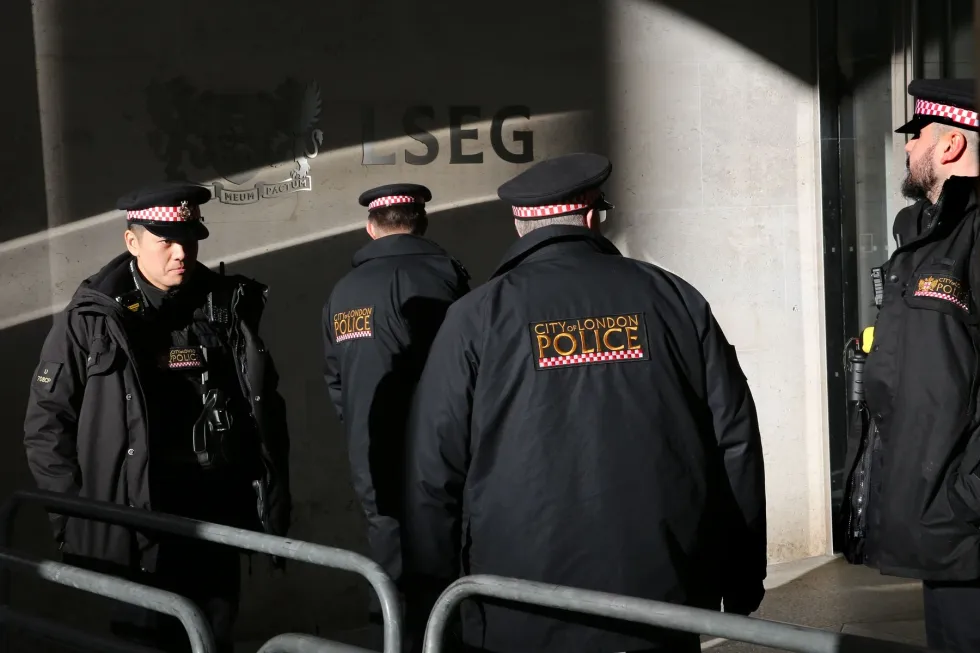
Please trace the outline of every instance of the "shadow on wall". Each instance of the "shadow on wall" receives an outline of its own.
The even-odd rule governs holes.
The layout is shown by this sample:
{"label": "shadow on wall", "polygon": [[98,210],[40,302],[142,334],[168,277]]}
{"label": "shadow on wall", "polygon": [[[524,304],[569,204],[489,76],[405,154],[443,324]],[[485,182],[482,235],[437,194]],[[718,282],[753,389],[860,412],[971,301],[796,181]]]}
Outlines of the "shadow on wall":
{"label": "shadow on wall", "polygon": [[[425,3],[323,3],[299,6],[294,3],[251,0],[214,0],[205,12],[192,0],[151,3],[138,7],[107,0],[73,3],[66,0],[47,0],[38,4],[37,17],[49,25],[39,46],[43,97],[60,98],[62,107],[44,126],[51,148],[57,148],[62,202],[57,208],[59,222],[70,222],[109,210],[120,192],[161,175],[194,178],[199,171],[215,169],[220,176],[237,178],[249,170],[291,160],[300,138],[303,147],[323,152],[411,133],[421,134],[475,119],[488,120],[509,107],[529,107],[534,115],[603,107],[604,73],[604,4],[596,0],[542,0],[531,5],[514,0],[500,0],[490,12],[442,0]],[[657,2],[716,30],[810,84],[815,82],[815,67],[796,30],[783,28],[808,12],[797,4],[758,0],[663,0]],[[319,136],[306,134],[310,116],[300,108],[310,81],[320,84]],[[92,75],[93,59],[106,67],[105,75]],[[445,146],[436,159],[453,156]],[[428,152],[421,143],[414,150],[424,156]]]}
{"label": "shadow on wall", "polygon": [[[254,170],[279,163],[286,172],[313,146],[321,154],[314,167],[315,188],[283,200],[263,198],[246,206],[215,202],[225,214],[225,251],[243,252],[350,223],[345,214],[366,187],[401,179],[425,182],[442,203],[492,196],[498,183],[528,161],[507,159],[484,125],[477,140],[469,122],[488,121],[507,107],[526,107],[533,117],[584,111],[596,116],[594,133],[568,132],[534,141],[534,158],[577,149],[605,150],[603,143],[603,4],[598,0],[499,1],[492,8],[440,0],[419,4],[390,0],[368,3],[313,3],[219,0],[202,5],[188,0],[131,5],[110,0],[41,0],[30,5],[39,24],[37,75],[30,57],[13,57],[25,79],[41,79],[41,118],[54,202],[43,223],[17,224],[0,237],[10,238],[109,212],[123,191],[164,178],[219,179],[229,186],[252,187]],[[363,521],[351,491],[345,443],[323,383],[319,313],[325,298],[367,236],[358,230],[228,264],[229,270],[251,275],[272,287],[262,333],[275,357],[290,414],[296,537],[363,551]],[[271,576],[266,562],[255,559],[245,587],[240,625],[245,639],[292,630],[324,633],[363,623],[367,585],[350,574],[290,565],[285,576]],[[29,382],[51,320],[45,317],[0,331],[0,348],[9,353],[0,386],[4,391],[1,491],[33,486],[22,449],[23,416]],[[475,285],[484,280],[515,235],[508,209],[494,203],[432,214],[429,234],[469,267]],[[23,297],[69,291],[104,264],[95,227],[87,223],[60,240],[66,244],[37,255],[0,252],[0,275],[17,276],[19,255],[34,257],[45,273],[69,264],[73,273],[50,283],[39,278],[10,291]],[[17,580],[14,603],[66,619],[67,607],[85,606],[70,621],[86,626],[101,608],[77,593]],[[43,514],[27,509],[18,526],[17,548],[55,558]],[[364,165],[363,140],[374,141],[413,134],[409,154],[399,145],[389,165]],[[457,138],[442,136],[436,153],[428,136],[449,125]],[[30,13],[13,22],[31,44]],[[307,103],[312,83],[318,84],[320,105]],[[502,145],[514,159],[521,146],[508,138]],[[4,179],[22,163],[2,159]],[[313,135],[307,110],[320,113]],[[332,156],[339,148],[349,148],[348,156]],[[208,241],[200,254],[208,260]]]}
{"label": "shadow on wall", "polygon": [[0,41],[0,58],[4,69],[3,82],[5,101],[0,104],[0,169],[3,174],[3,189],[0,193],[0,242],[48,228],[47,219],[39,110],[31,2],[2,2],[0,6],[0,23],[3,27],[3,37]]}
{"label": "shadow on wall", "polygon": [[672,9],[705,26],[709,27],[788,72],[800,80],[809,84],[817,84],[817,69],[812,63],[814,54],[808,49],[811,45],[810,40],[800,40],[798,29],[792,26],[802,21],[812,21],[816,4],[820,2],[833,2],[837,0],[801,0],[797,2],[774,2],[770,0],[645,0],[653,4],[658,4]]}
{"label": "shadow on wall", "polygon": [[[322,349],[319,329],[322,305],[334,284],[350,270],[351,256],[370,239],[362,228],[358,230],[227,266],[227,272],[251,276],[270,286],[269,300],[261,331],[281,374],[280,389],[287,403],[292,441],[291,464],[295,502],[293,537],[366,553],[363,524],[351,487],[344,432],[329,401],[322,375]],[[285,575],[271,571],[263,558],[256,557],[246,578],[240,625],[243,639],[268,637],[275,633],[294,630],[327,634],[362,625],[368,586],[355,575],[291,562]],[[508,208],[498,201],[431,215],[428,235],[462,261],[472,275],[474,286],[485,281],[516,236]],[[0,490],[5,494],[17,488],[34,486],[24,458],[21,440],[23,413],[28,385],[23,382],[35,370],[37,354],[51,321],[47,318],[6,330],[3,334],[5,351],[24,353],[7,359],[7,373],[0,378],[0,390],[5,398],[3,420],[8,436],[0,453],[6,461],[17,460],[17,465],[7,465]],[[20,577],[15,580],[15,605],[63,619],[67,606],[78,607],[79,592],[46,588]],[[25,509],[18,525],[16,545],[37,555],[56,557],[41,511]],[[104,610],[105,602],[90,601],[70,621],[85,626]],[[283,606],[282,610],[270,610],[269,606]],[[207,256],[206,240],[201,255]]]}
{"label": "shadow on wall", "polygon": [[[253,170],[290,161],[303,151],[321,153],[415,133],[413,167],[399,151],[386,173],[406,167],[428,171],[452,160],[461,175],[478,174],[472,132],[436,151],[427,149],[434,131],[448,126],[507,117],[519,125],[525,109],[534,116],[601,107],[602,49],[601,45],[602,3],[596,0],[497,1],[492,8],[440,0],[418,4],[401,2],[306,3],[260,0],[212,0],[203,12],[199,1],[182,0],[134,5],[108,0],[91,0],[82,6],[69,0],[38,2],[37,17],[50,27],[41,46],[41,85],[58,87],[61,125],[51,118],[44,128],[56,150],[64,203],[57,207],[56,223],[71,222],[110,210],[121,192],[162,176],[198,181],[216,175],[227,185],[245,184]],[[360,177],[360,169],[334,171],[333,190],[343,189],[347,177]],[[522,158],[519,144],[507,144],[516,160]],[[491,151],[482,154],[484,161],[496,155]]]}

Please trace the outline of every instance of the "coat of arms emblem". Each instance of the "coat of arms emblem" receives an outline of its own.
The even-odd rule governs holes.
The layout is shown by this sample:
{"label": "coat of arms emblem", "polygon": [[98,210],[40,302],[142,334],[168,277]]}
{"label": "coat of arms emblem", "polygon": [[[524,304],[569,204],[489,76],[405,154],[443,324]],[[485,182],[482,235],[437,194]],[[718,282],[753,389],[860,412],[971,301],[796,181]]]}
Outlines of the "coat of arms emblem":
{"label": "coat of arms emblem", "polygon": [[938,280],[931,276],[930,277],[919,279],[917,291],[920,292],[931,292],[935,291],[938,285]]}
{"label": "coat of arms emblem", "polygon": [[171,180],[184,180],[212,171],[224,181],[214,183],[214,196],[219,202],[240,205],[278,197],[294,192],[311,190],[310,159],[316,157],[323,142],[323,131],[317,127],[321,112],[320,88],[315,81],[304,84],[289,78],[272,92],[215,92],[195,89],[185,78],[176,78],[167,82],[151,84],[147,90],[147,107],[155,128],[147,137],[156,156],[165,163],[165,176]]}

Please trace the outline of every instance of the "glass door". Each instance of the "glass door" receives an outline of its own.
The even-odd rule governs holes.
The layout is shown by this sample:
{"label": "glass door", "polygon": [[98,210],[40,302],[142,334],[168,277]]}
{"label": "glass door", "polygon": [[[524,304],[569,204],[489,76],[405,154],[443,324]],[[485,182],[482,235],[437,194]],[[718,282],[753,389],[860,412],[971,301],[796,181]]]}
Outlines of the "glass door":
{"label": "glass door", "polygon": [[871,268],[882,264],[891,253],[891,218],[905,203],[899,191],[905,166],[904,137],[894,133],[895,128],[905,122],[911,103],[905,99],[906,88],[914,72],[912,37],[915,0],[866,0],[859,2],[828,0],[828,10],[834,11],[833,55],[822,57],[821,88],[824,131],[831,131],[837,148],[823,151],[823,187],[826,253],[825,258],[827,311],[830,448],[832,506],[836,515],[844,493],[847,391],[842,359],[845,342],[859,335],[863,327],[873,323],[875,311]]}

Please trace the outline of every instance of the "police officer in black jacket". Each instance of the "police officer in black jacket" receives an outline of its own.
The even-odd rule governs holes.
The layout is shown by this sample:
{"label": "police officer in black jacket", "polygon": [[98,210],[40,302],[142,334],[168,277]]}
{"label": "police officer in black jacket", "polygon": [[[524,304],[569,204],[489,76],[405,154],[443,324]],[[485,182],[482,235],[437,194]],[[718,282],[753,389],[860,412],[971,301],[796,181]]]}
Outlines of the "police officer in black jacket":
{"label": "police officer in black jacket", "polygon": [[[198,241],[208,236],[199,207],[210,199],[209,189],[186,183],[169,183],[138,190],[120,199],[116,207],[127,212],[127,250],[81,284],[66,309],[55,316],[31,384],[24,439],[29,466],[40,489],[284,535],[289,524],[288,441],[284,403],[278,393],[276,371],[258,333],[267,288],[245,277],[216,274],[197,261]],[[196,601],[208,617],[220,651],[232,651],[232,631],[240,594],[240,562],[237,550],[185,539],[161,536],[80,518],[52,515],[53,531],[66,560],[167,589]],[[112,629],[119,635],[173,652],[189,642],[178,622],[147,610],[126,611],[118,615]]]}
{"label": "police officer in black jacket", "polygon": [[[599,188],[612,171],[608,159],[594,154],[572,154],[540,162],[499,188],[499,197],[512,206],[519,238],[488,282],[451,306],[435,342],[417,391],[409,430],[405,550],[409,619],[422,621],[437,593],[462,574],[493,574],[697,606],[748,614],[760,606],[766,569],[766,506],[762,449],[753,399],[734,352],[702,295],[680,278],[653,265],[626,258],[598,232],[598,212],[608,207]],[[599,620],[558,613],[477,601],[463,607],[463,640],[472,649],[494,652],[597,653],[644,650],[699,651],[699,637]]]}
{"label": "police officer in black jacket", "polygon": [[[432,199],[430,190],[415,184],[390,184],[363,192],[358,202],[369,210],[366,229],[373,240],[354,254],[351,271],[336,284],[322,310],[322,331],[325,359],[325,378],[333,405],[345,426],[354,488],[366,517],[370,554],[397,584],[401,576],[400,523],[404,428],[410,401],[430,346],[450,304],[469,291],[468,275],[463,266],[438,245],[423,236],[428,225],[424,204]],[[372,619],[379,620],[378,605],[372,600]]]}
{"label": "police officer in black jacket", "polygon": [[849,559],[875,567],[885,574],[923,580],[928,646],[940,651],[980,651],[980,406],[977,401],[980,334],[980,223],[977,200],[978,150],[978,121],[973,80],[916,80],[907,89],[915,99],[914,118],[896,131],[912,136],[906,145],[908,172],[902,192],[916,203],[898,213],[893,230],[897,247],[878,275],[884,281],[871,349],[864,367],[864,391],[870,428],[848,451],[849,473],[844,515],[847,528]]}

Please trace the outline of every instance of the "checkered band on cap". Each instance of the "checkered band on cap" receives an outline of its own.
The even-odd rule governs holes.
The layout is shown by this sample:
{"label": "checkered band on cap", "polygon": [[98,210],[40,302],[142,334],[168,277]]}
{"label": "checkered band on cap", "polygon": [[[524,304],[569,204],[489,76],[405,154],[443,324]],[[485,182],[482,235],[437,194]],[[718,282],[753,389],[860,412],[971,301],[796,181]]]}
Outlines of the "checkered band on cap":
{"label": "checkered band on cap", "polygon": [[187,222],[201,219],[200,207],[196,205],[191,206],[187,205],[175,206],[152,207],[145,209],[127,211],[127,220],[132,221],[136,220],[158,222]]}
{"label": "checkered band on cap", "polygon": [[538,206],[518,206],[512,207],[514,216],[518,218],[530,219],[534,219],[565,214],[585,209],[592,205],[602,194],[599,190],[592,190],[563,204]]}
{"label": "checkered band on cap", "polygon": [[916,101],[915,110],[915,114],[929,116],[945,118],[957,123],[972,127],[976,127],[980,126],[977,112],[966,109],[920,99]]}
{"label": "checkered band on cap", "polygon": [[391,196],[387,196],[376,199],[370,202],[368,206],[369,210],[382,206],[389,206],[399,204],[424,203],[420,198],[407,195],[395,195]]}

